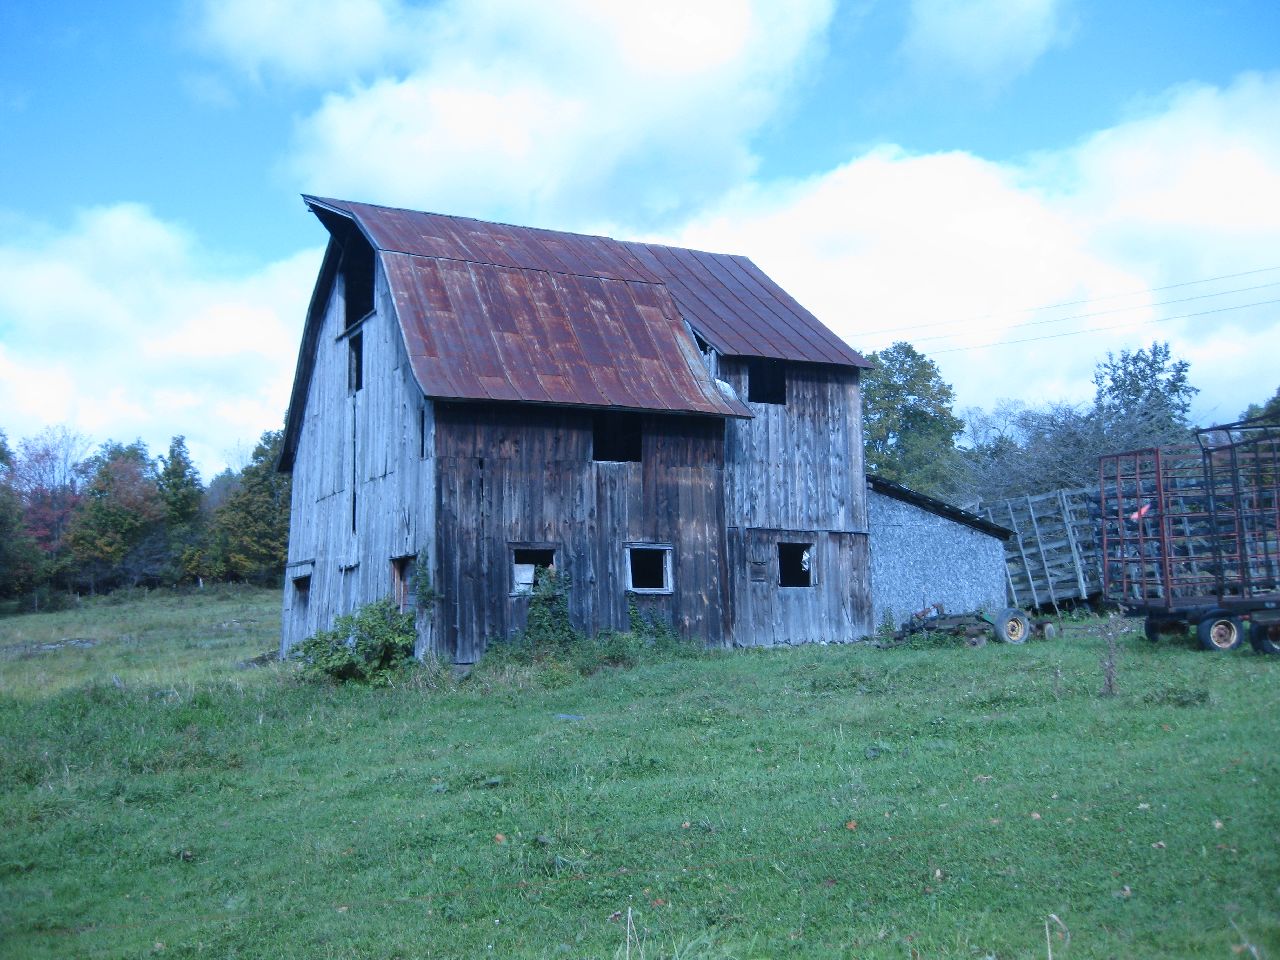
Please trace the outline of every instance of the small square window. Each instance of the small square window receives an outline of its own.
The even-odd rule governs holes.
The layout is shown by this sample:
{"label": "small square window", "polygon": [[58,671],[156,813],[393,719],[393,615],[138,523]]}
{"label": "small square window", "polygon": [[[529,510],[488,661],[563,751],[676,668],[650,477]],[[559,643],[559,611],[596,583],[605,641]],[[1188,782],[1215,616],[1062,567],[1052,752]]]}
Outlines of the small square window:
{"label": "small square window", "polygon": [[626,549],[627,565],[627,584],[630,591],[638,593],[672,593],[672,548],[664,546],[630,545]]}
{"label": "small square window", "polygon": [[532,593],[540,572],[554,568],[555,554],[554,549],[542,548],[512,548],[512,595],[527,595]]}
{"label": "small square window", "polygon": [[783,361],[771,358],[753,357],[748,359],[748,400],[752,402],[780,405],[786,405],[786,367]]}
{"label": "small square window", "polygon": [[813,543],[779,542],[778,550],[779,585],[785,587],[809,587],[813,585],[812,555],[813,551]]}
{"label": "small square window", "polygon": [[400,612],[407,612],[416,608],[415,584],[416,576],[416,556],[409,555],[391,559],[394,603]]}
{"label": "small square window", "polygon": [[309,602],[309,598],[311,582],[311,575],[308,574],[292,578],[292,584],[294,591],[294,610],[301,611],[307,609]]}
{"label": "small square window", "polygon": [[641,418],[638,414],[622,413],[597,413],[593,419],[593,460],[609,462],[640,462],[642,458],[642,445],[643,435]]}

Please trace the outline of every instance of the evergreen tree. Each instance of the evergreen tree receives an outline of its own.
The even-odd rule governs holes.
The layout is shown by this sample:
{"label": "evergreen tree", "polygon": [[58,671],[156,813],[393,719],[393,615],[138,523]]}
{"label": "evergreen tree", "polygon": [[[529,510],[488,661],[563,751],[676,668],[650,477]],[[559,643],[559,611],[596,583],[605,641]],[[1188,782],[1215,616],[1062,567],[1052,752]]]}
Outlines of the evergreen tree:
{"label": "evergreen tree", "polygon": [[39,582],[43,576],[41,551],[27,530],[21,496],[13,484],[14,455],[9,446],[4,431],[0,429],[0,597],[15,597],[31,591]]}
{"label": "evergreen tree", "polygon": [[291,485],[289,476],[276,470],[283,441],[283,430],[265,432],[254,450],[251,461],[240,473],[238,487],[230,492],[215,514],[212,547],[214,565],[220,575],[228,579],[266,583],[280,581],[287,558]]}
{"label": "evergreen tree", "polygon": [[1280,423],[1280,387],[1277,388],[1273,396],[1261,405],[1257,404],[1251,404],[1240,414],[1240,419],[1265,418],[1272,423]]}
{"label": "evergreen tree", "polygon": [[157,480],[157,486],[166,511],[164,520],[170,556],[169,578],[175,582],[196,580],[209,574],[202,508],[204,493],[199,474],[191,461],[183,435],[171,439],[168,455],[160,458],[161,467]]}
{"label": "evergreen tree", "polygon": [[1096,389],[1094,412],[1113,450],[1134,449],[1186,441],[1190,427],[1189,412],[1192,399],[1200,391],[1188,381],[1189,361],[1173,359],[1168,343],[1153,342],[1149,348],[1121,352],[1118,357],[1108,351],[1107,358],[1096,366],[1093,380]]}
{"label": "evergreen tree", "polygon": [[867,470],[923,493],[945,497],[951,493],[952,477],[957,464],[955,441],[964,425],[952,412],[954,394],[951,387],[943,381],[935,364],[907,342],[898,342],[868,357],[876,366],[863,374],[862,387],[864,438]]}

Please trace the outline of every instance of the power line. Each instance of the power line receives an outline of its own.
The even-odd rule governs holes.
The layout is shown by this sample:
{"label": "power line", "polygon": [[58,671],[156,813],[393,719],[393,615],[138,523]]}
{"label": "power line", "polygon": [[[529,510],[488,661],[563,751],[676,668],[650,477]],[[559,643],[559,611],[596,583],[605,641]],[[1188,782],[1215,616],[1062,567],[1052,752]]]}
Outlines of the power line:
{"label": "power line", "polygon": [[977,320],[1020,313],[1032,313],[1065,307],[1077,306],[1147,293],[1153,293],[1222,280],[1232,279],[1280,270],[1280,266],[1271,266],[1241,272],[1147,288],[1126,293],[1119,293],[1034,307],[1023,308],[995,314],[983,314],[963,320],[940,321],[860,332],[859,336],[868,336],[940,326],[973,322]]}
{"label": "power line", "polygon": [[1041,336],[1011,340],[995,341],[990,343],[948,348],[940,350],[925,351],[933,355],[954,352],[959,352],[1069,337],[1091,333],[1125,329],[1130,327],[1181,319],[1186,319],[1253,307],[1280,303],[1280,298],[1213,309],[1186,314],[1135,321],[1118,325],[1091,328]]}
{"label": "power line", "polygon": [[[1010,325],[1009,329],[1015,329],[1097,317],[1141,309],[1170,305],[1223,296],[1231,294],[1254,291],[1271,287],[1280,286],[1280,280],[1268,283],[1211,293],[1203,294],[1146,304],[1136,304],[1132,306],[1114,308],[1106,310],[1027,322]],[[931,340],[953,338],[955,334],[942,334],[914,339],[913,344]]]}

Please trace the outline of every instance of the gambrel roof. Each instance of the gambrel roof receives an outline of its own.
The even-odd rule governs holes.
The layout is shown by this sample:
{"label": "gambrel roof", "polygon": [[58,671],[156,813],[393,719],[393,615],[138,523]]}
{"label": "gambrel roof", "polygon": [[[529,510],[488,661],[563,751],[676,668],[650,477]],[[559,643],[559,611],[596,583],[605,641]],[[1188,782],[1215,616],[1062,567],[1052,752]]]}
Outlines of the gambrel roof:
{"label": "gambrel roof", "polygon": [[303,197],[333,236],[313,299],[290,410],[290,427],[303,403],[316,343],[311,329],[323,309],[337,272],[338,248],[358,233],[371,245],[383,267],[414,374],[426,396],[445,399],[509,401],[729,417],[751,417],[744,402],[712,381],[693,336],[724,354],[866,368],[869,363],[836,336],[746,258],[315,197]]}

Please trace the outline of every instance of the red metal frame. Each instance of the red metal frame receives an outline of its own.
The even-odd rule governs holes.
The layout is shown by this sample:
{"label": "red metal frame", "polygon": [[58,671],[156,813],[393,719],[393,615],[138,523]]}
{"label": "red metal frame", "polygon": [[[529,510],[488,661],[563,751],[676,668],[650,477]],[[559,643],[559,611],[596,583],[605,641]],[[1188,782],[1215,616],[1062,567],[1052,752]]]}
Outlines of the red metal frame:
{"label": "red metal frame", "polygon": [[1253,420],[1197,431],[1197,445],[1133,450],[1099,458],[1103,595],[1135,613],[1176,616],[1178,612],[1211,608],[1253,610],[1280,605],[1280,425]]}

